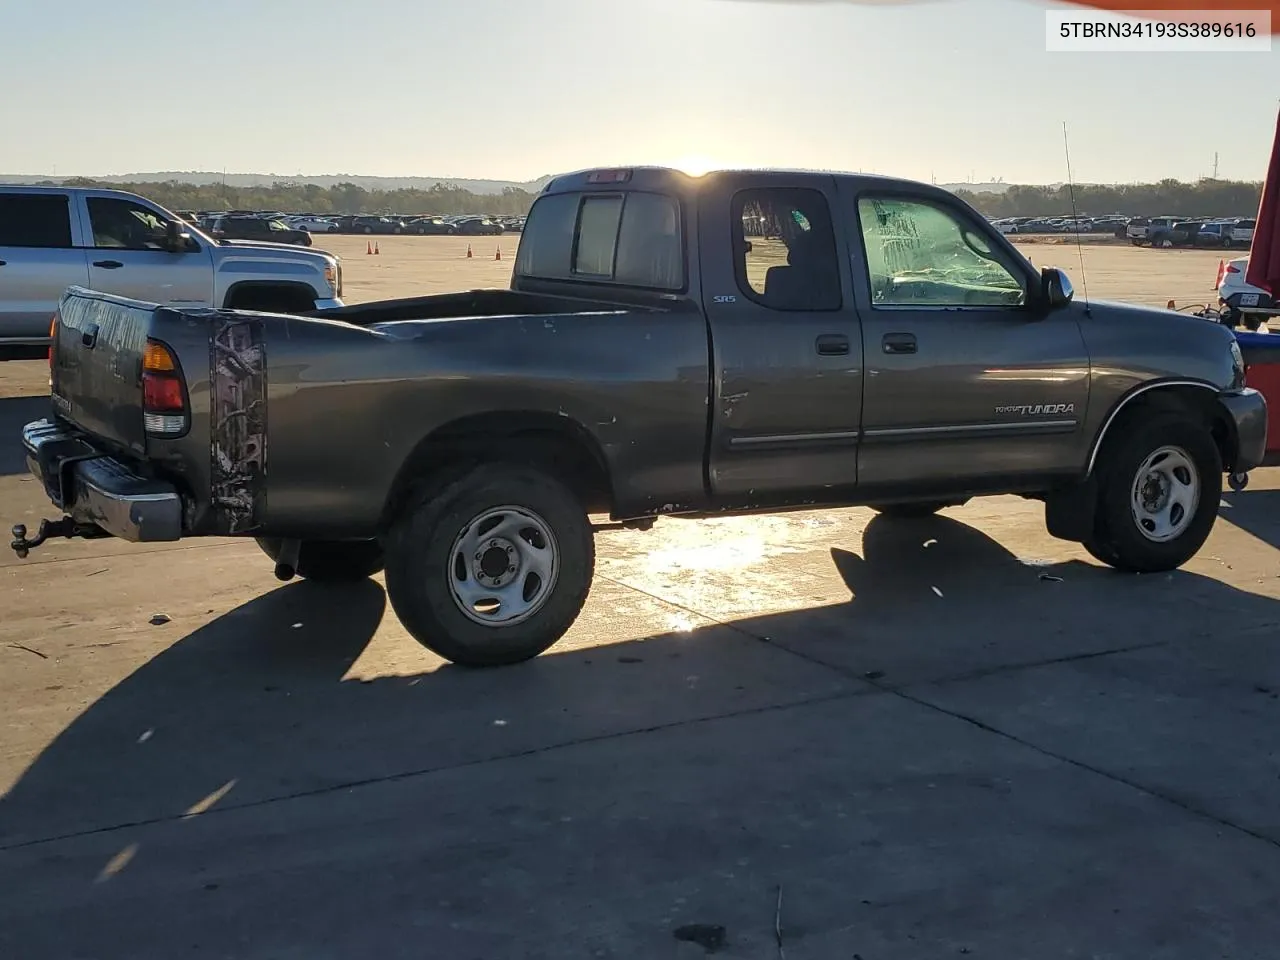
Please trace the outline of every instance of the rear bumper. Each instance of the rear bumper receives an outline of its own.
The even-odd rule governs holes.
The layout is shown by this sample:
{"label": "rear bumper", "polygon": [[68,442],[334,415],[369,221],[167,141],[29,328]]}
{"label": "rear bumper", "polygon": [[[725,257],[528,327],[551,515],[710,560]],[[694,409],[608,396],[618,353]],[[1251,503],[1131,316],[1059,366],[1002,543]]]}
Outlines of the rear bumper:
{"label": "rear bumper", "polygon": [[1266,457],[1268,422],[1267,401],[1260,392],[1250,387],[1238,393],[1220,394],[1219,400],[1234,424],[1236,439],[1236,462],[1226,465],[1232,473],[1245,473],[1261,465]]}
{"label": "rear bumper", "polygon": [[27,424],[21,433],[30,472],[40,481],[53,504],[79,523],[95,526],[111,536],[134,542],[175,541],[182,537],[183,504],[178,491],[169,483],[139,476],[125,464],[93,446],[88,438],[55,421],[43,420]]}

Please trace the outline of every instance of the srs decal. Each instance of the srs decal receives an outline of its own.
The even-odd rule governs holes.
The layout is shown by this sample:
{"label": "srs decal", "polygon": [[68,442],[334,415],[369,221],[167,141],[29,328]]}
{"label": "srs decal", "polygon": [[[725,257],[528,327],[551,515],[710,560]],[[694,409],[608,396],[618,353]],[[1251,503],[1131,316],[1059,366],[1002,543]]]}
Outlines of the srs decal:
{"label": "srs decal", "polygon": [[267,388],[265,346],[261,321],[217,317],[210,343],[210,388],[211,482],[212,500],[221,531],[230,534],[252,531],[261,523],[266,494],[266,414]]}
{"label": "srs decal", "polygon": [[1072,414],[1076,411],[1074,403],[1065,403],[1063,404],[1021,404],[997,406],[994,411],[997,415],[1014,414],[1024,416],[1035,416]]}

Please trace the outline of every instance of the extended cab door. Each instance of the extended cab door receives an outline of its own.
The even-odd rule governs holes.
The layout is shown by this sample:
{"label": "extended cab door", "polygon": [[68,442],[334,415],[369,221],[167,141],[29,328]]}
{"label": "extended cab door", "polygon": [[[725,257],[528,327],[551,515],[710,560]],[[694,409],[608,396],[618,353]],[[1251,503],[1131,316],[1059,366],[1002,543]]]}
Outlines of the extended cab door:
{"label": "extended cab door", "polygon": [[860,480],[864,486],[887,486],[890,492],[967,484],[974,488],[1076,469],[1081,461],[1082,430],[1088,397],[1089,360],[1073,309],[1048,310],[1040,300],[1038,274],[978,215],[940,190],[919,194],[883,192],[852,179],[841,183],[843,221],[855,250],[854,280],[861,310],[866,364]]}
{"label": "extended cab door", "polygon": [[87,286],[88,280],[85,251],[76,247],[73,228],[74,214],[69,193],[0,191],[0,344],[40,344],[48,341],[52,315],[63,293],[69,285]]}
{"label": "extended cab door", "polygon": [[181,251],[169,251],[165,235],[169,219],[160,209],[130,199],[114,196],[96,196],[91,193],[82,197],[84,221],[88,230],[90,285],[95,290],[162,304],[212,304],[214,283],[211,253],[194,234]]}
{"label": "extended cab door", "polygon": [[791,187],[774,174],[724,174],[706,186],[700,200],[699,223],[703,300],[711,331],[712,361],[710,481],[714,496],[766,501],[815,491],[817,500],[858,483],[858,437],[861,417],[862,339],[848,279],[845,239],[833,224],[836,195],[833,177],[803,176]]}

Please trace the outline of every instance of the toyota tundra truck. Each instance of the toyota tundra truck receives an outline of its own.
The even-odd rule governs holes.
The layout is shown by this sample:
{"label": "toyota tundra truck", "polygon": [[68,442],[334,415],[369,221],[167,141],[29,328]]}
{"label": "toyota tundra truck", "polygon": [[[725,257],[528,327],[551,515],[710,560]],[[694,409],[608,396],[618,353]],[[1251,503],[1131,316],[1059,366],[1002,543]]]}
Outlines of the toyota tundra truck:
{"label": "toyota tundra truck", "polygon": [[1238,489],[1263,458],[1268,417],[1264,397],[1245,386],[1241,354],[1228,328],[1168,311],[1078,299],[1061,270],[1037,269],[976,211],[946,190],[904,180],[826,173],[725,171],[694,178],[665,168],[589,169],[551,180],[531,207],[508,287],[291,314],[159,305],[77,290],[61,299],[51,353],[53,415],[22,430],[29,465],[59,512],[32,535],[16,527],[12,546],[22,557],[50,536],[112,536],[139,542],[215,536],[255,537],[281,579],[352,580],[384,571],[390,602],[409,633],[449,661],[480,667],[535,657],[558,640],[579,614],[594,577],[593,514],[641,528],[663,515],[699,516],[867,505],[893,518],[918,517],[981,495],[1014,494],[1044,502],[1048,530],[1121,571],[1171,571],[1197,553],[1215,522],[1225,474]]}
{"label": "toyota tundra truck", "polygon": [[301,311],[342,306],[341,264],[334,256],[279,244],[214,239],[180,217],[139,196],[116,190],[0,184],[0,347],[47,345],[51,318],[63,292],[72,285],[162,304],[223,307],[258,310]]}

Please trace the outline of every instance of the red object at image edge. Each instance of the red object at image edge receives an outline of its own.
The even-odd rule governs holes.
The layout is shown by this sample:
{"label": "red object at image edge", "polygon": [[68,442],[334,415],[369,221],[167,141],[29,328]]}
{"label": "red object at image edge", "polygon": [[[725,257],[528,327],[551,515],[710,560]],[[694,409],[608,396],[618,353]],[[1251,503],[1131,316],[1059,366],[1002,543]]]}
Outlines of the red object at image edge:
{"label": "red object at image edge", "polygon": [[1068,0],[1071,4],[1119,13],[1130,13],[1154,16],[1185,12],[1210,13],[1217,7],[1228,9],[1233,13],[1249,11],[1268,12],[1271,17],[1271,33],[1275,35],[1280,28],[1280,3],[1261,3],[1256,0],[1242,0],[1238,3],[1217,3],[1210,0]]}
{"label": "red object at image edge", "polygon": [[1256,222],[1245,279],[1247,283],[1268,291],[1273,297],[1280,294],[1280,118],[1278,116],[1276,134]]}

